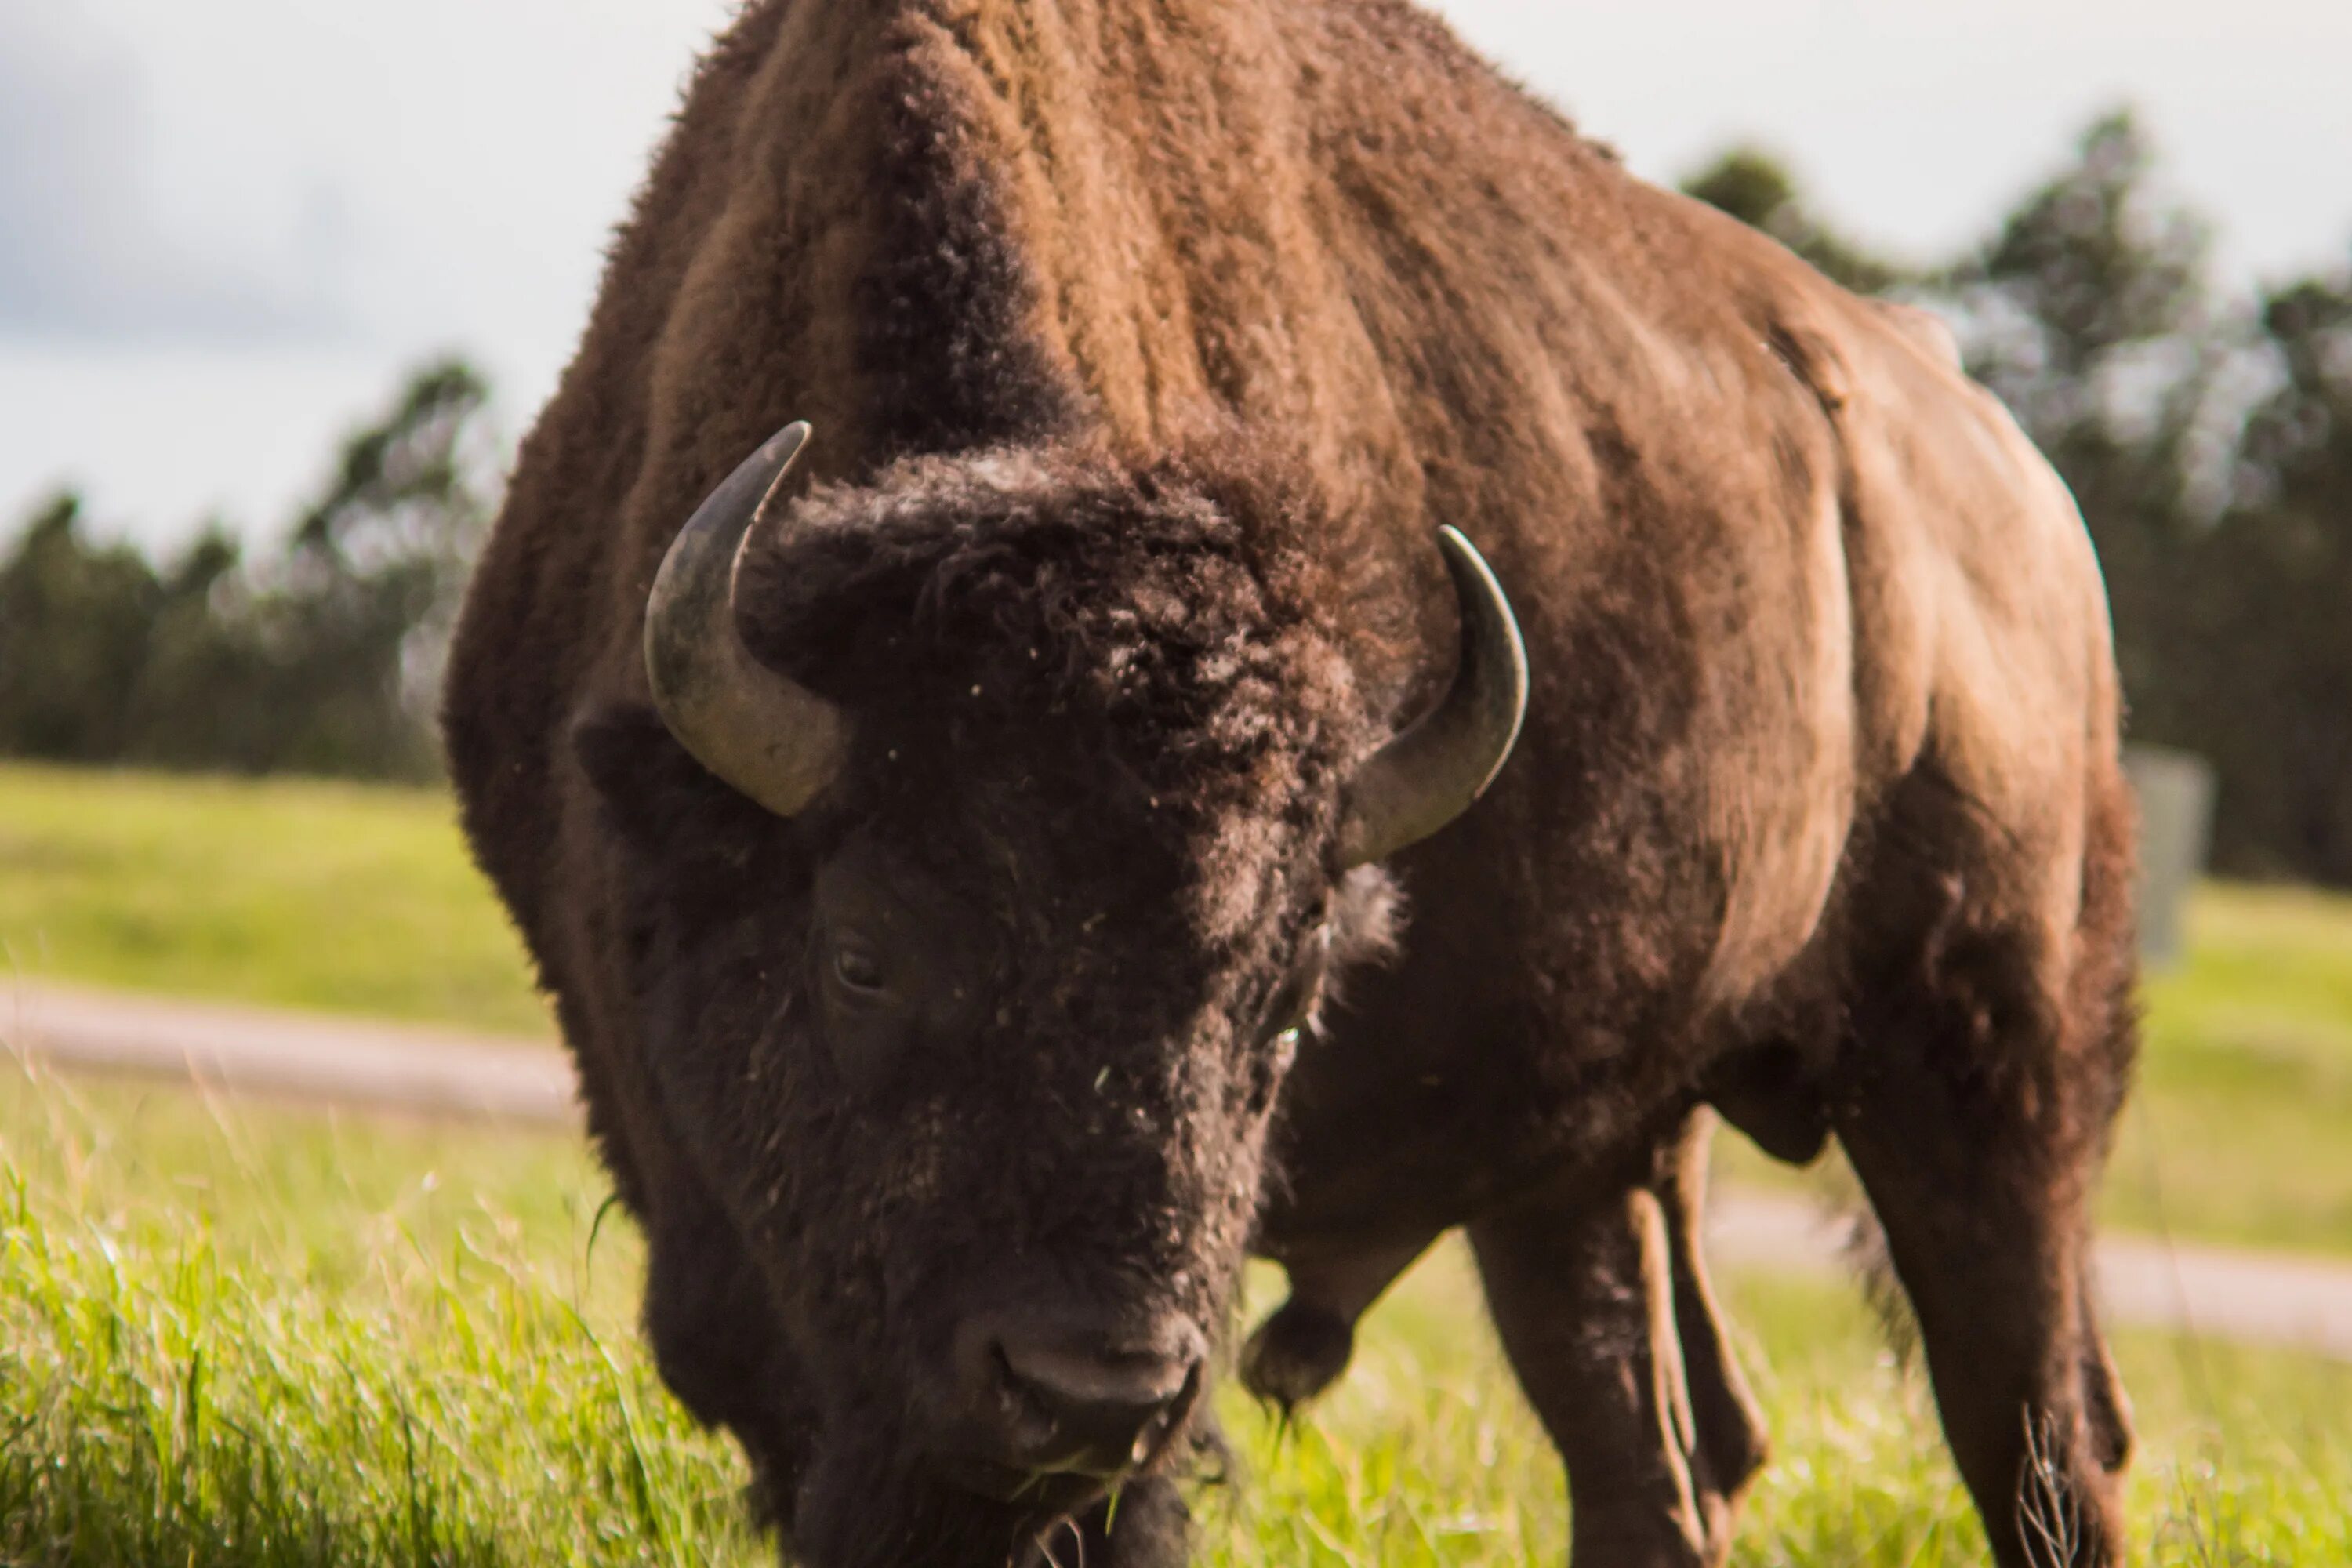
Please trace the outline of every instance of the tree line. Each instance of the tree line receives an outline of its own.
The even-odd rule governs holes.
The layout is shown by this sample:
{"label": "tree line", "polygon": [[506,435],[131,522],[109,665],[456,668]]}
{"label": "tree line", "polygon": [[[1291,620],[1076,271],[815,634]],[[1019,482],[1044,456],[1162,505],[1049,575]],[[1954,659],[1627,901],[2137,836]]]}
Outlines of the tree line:
{"label": "tree line", "polygon": [[434,714],[442,661],[465,577],[494,508],[498,456],[487,434],[485,379],[462,361],[448,359],[415,372],[382,419],[344,441],[329,480],[268,552],[248,560],[236,536],[215,521],[177,554],[155,561],[135,544],[94,539],[78,495],[62,493],[36,508],[0,565],[0,754],[79,763],[425,780],[440,771]]}
{"label": "tree line", "polygon": [[[1958,255],[1929,264],[1883,256],[1836,230],[1768,152],[1735,148],[1693,176],[1685,190],[1769,233],[1848,286],[1931,308],[1956,329],[1970,371],[2004,400],[2074,489],[2107,575],[2134,738],[2191,749],[2214,763],[2220,786],[2214,858],[2227,870],[2352,886],[2352,264],[2234,296],[2216,283],[2209,224],[2165,193],[2151,141],[2129,113],[2092,124],[2058,170]],[[439,770],[432,712],[441,660],[466,571],[495,506],[497,459],[483,432],[488,393],[478,374],[453,360],[417,373],[380,422],[345,442],[330,481],[264,555],[252,559],[218,526],[165,561],[91,537],[77,497],[62,494],[36,510],[0,563],[0,753],[84,763],[425,779]]]}

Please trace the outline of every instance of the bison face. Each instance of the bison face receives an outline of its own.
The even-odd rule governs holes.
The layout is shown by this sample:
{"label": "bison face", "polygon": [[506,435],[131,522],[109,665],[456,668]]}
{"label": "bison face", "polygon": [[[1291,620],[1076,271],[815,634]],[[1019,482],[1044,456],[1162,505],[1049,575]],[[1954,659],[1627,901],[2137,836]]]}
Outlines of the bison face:
{"label": "bison face", "polygon": [[1003,453],[901,464],[871,488],[819,489],[753,550],[740,542],[799,441],[788,431],[713,495],[673,547],[648,611],[647,656],[659,715],[605,715],[579,736],[619,861],[633,1079],[648,1084],[673,1193],[644,1195],[653,1255],[647,1314],[666,1373],[698,1411],[742,1435],[794,1547],[811,1563],[996,1563],[1108,1485],[1187,1452],[1257,1198],[1269,1114],[1332,952],[1372,933],[1384,882],[1359,865],[1444,823],[1500,765],[1525,689],[1507,606],[1465,601],[1463,691],[1385,746],[1362,716],[1313,554],[1292,547],[1314,520],[1255,469],[1164,464],[1139,472],[1094,453]]}
{"label": "bison face", "polygon": [[[666,1373],[696,1407],[743,1435],[797,1550],[810,1563],[1002,1562],[1016,1544],[1132,1472],[1181,1464],[1193,1448],[1213,1344],[1222,1334],[1257,1194],[1270,1111],[1342,927],[1318,840],[1282,816],[1226,813],[1186,826],[1104,773],[1099,750],[1053,744],[1033,726],[956,725],[929,711],[860,741],[856,789],[789,822],[746,806],[641,721],[593,731],[626,886],[635,1045],[666,1139],[711,1211],[689,1242],[662,1234],[677,1204],[646,1204],[655,1258],[648,1310]],[[1337,907],[1372,910],[1362,872]],[[709,1280],[740,1274],[745,1287],[716,1293]]]}
{"label": "bison face", "polygon": [[808,1000],[809,1105],[778,1109],[809,1142],[839,1140],[825,1165],[772,1173],[827,1222],[799,1230],[800,1247],[828,1254],[827,1340],[913,1384],[888,1391],[929,1469],[977,1493],[1059,1504],[1173,1453],[1202,1391],[1209,1342],[1222,1323],[1256,1194],[1267,1114],[1295,1038],[1279,996],[1321,952],[1321,896],[1311,867],[1274,866],[1241,929],[1207,935],[1182,853],[1142,837],[1149,824],[1089,815],[1073,795],[1024,811],[1005,795],[1053,795],[1036,779],[999,778],[962,812],[934,796],[919,835],[911,821],[870,820],[845,837],[814,870],[802,986]]}

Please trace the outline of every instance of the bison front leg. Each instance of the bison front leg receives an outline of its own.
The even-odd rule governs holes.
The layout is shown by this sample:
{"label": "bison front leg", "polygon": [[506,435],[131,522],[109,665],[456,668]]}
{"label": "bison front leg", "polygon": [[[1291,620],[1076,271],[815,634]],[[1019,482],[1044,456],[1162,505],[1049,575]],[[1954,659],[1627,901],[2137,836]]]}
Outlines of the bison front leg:
{"label": "bison front leg", "polygon": [[1253,1332],[1241,1353],[1240,1373],[1244,1385],[1258,1398],[1278,1406],[1286,1414],[1321,1393],[1343,1373],[1352,1354],[1355,1328],[1361,1316],[1435,1238],[1428,1237],[1383,1246],[1297,1253],[1284,1258],[1290,1285],[1290,1298]]}
{"label": "bison front leg", "polygon": [[[1574,1568],[1715,1568],[1727,1558],[1738,1495],[1761,1458],[1761,1430],[1722,1337],[1696,1250],[1698,1165],[1680,1159],[1681,1139],[1656,1179],[1602,1193],[1547,1192],[1529,1196],[1477,1222],[1470,1230],[1491,1310],[1515,1371],[1566,1465],[1571,1506]],[[1705,1136],[1694,1123],[1682,1140]]]}

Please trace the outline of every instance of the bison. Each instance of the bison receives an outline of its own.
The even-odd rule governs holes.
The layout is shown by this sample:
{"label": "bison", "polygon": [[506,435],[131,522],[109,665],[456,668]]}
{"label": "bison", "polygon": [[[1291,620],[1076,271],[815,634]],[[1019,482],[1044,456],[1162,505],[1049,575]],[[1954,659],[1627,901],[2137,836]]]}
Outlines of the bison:
{"label": "bison", "polygon": [[[752,0],[703,63],[614,252],[580,352],[528,440],[457,631],[445,723],[468,837],[526,937],[579,1067],[594,1139],[650,1246],[644,1320],[662,1374],[691,1412],[737,1436],[786,1554],[814,1565],[1177,1563],[1186,1551],[1181,1480],[1215,1445],[1205,1394],[1221,1364],[1278,1402],[1311,1396],[1344,1367],[1356,1317],[1439,1235],[1466,1229],[1505,1348],[1566,1465],[1579,1568],[1718,1563],[1764,1441],[1712,1300],[1696,1237],[1707,1119],[1718,1112],[1790,1161],[1837,1142],[1857,1171],[1915,1315],[1948,1437],[2001,1563],[2115,1563],[2128,1420],[2090,1304],[2086,1214],[2133,1051],[2129,808],[2117,762],[2118,690],[2097,564],[2062,483],[1927,326],[1843,291],[1763,237],[1640,181],[1412,6],[1386,0]],[[1235,1279],[1253,1252],[1286,1268],[1292,1298],[1234,1352]]]}

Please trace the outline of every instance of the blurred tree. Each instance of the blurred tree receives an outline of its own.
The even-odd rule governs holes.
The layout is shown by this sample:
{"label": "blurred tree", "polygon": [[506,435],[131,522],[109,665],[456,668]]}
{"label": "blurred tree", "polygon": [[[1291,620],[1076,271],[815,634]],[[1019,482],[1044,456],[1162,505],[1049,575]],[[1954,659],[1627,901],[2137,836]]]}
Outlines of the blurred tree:
{"label": "blurred tree", "polygon": [[147,630],[163,596],[162,586],[140,553],[130,545],[96,546],[83,536],[81,502],[76,494],[63,492],[42,506],[28,522],[13,554],[0,569],[0,734],[9,751],[58,760],[86,762],[111,760],[122,752],[127,697],[144,662]]}
{"label": "blurred tree", "polygon": [[33,519],[0,574],[0,752],[76,761],[408,777],[432,776],[439,766],[431,701],[467,572],[494,508],[496,453],[486,430],[487,385],[473,368],[452,358],[416,372],[383,418],[344,442],[331,481],[295,523],[278,554],[249,563],[220,523],[210,524],[179,558],[157,570],[131,545],[94,547],[81,536],[78,499],[59,496]]}
{"label": "blurred tree", "polygon": [[239,545],[224,525],[215,520],[163,574],[163,598],[149,629],[146,657],[130,696],[123,760],[166,767],[264,771],[271,764],[271,729],[282,720],[269,713],[264,665],[253,642]]}
{"label": "blurred tree", "polygon": [[302,718],[283,737],[276,765],[307,771],[415,776],[438,769],[433,711],[441,664],[467,571],[494,510],[490,451],[481,427],[488,390],[477,371],[453,359],[418,372],[386,418],[345,442],[333,482],[296,524],[271,585],[253,609],[278,705]]}
{"label": "blurred tree", "polygon": [[2334,276],[2304,279],[2269,294],[2259,321],[2277,380],[2244,424],[2227,512],[2186,549],[2180,574],[2181,631],[2171,674],[2183,741],[2214,758],[2221,785],[2215,850],[2224,864],[2352,886],[2352,264]]}
{"label": "blurred tree", "polygon": [[1682,183],[1683,191],[1773,237],[1829,277],[1849,288],[1864,293],[1883,293],[1916,279],[1914,274],[1833,232],[1800,196],[1794,178],[1781,160],[1756,146],[1737,146]]}
{"label": "blurred tree", "polygon": [[2119,656],[2137,732],[2149,739],[2186,739],[2168,659],[2178,647],[2179,561],[2200,513],[2195,479],[2229,345],[2215,319],[2210,277],[2210,230],[2200,218],[2156,193],[2154,148],[2132,114],[2122,110],[2095,121],[2082,137],[2073,162],[2025,199],[1976,253],[1950,270],[1945,283],[1970,371],[1998,394],[2068,481],[2085,517],[2107,577]]}
{"label": "blurred tree", "polygon": [[2185,362],[2153,352],[2200,336],[2208,317],[2210,229],[2193,212],[2163,201],[2154,187],[2155,150],[2133,113],[2120,110],[2095,121],[2081,137],[2074,161],[2012,210],[1991,238],[1948,274],[1973,339],[1971,370],[1998,392],[2038,438],[2060,445],[2085,427],[2128,427],[2150,411],[2149,402],[2179,384]]}

